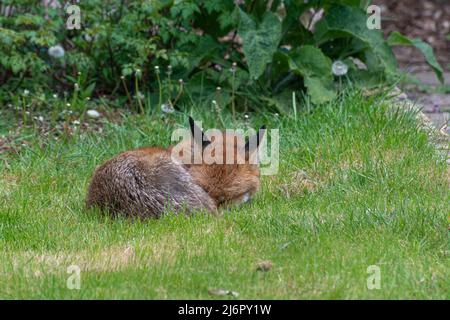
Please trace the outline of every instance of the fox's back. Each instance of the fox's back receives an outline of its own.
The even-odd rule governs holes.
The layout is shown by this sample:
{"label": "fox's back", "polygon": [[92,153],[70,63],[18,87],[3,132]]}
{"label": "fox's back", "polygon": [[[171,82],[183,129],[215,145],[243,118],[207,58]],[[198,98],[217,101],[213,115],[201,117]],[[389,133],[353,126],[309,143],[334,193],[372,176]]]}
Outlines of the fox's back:
{"label": "fox's back", "polygon": [[122,213],[128,216],[151,217],[158,217],[167,209],[177,211],[185,209],[206,209],[211,211],[216,209],[216,204],[211,198],[193,179],[187,170],[182,164],[171,158],[170,151],[158,148],[145,148],[136,150],[125,152],[111,159],[96,169],[88,192],[87,203],[88,207],[96,206],[108,210],[115,215]]}

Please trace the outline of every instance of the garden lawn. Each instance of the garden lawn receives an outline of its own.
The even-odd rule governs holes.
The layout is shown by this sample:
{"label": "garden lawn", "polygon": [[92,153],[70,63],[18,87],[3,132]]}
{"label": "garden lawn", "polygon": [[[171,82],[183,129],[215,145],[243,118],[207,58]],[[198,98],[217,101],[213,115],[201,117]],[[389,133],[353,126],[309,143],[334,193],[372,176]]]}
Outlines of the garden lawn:
{"label": "garden lawn", "polygon": [[[175,114],[164,116],[125,116],[119,124],[105,122],[102,133],[83,132],[66,139],[41,136],[27,129],[22,136],[29,144],[17,153],[3,154],[0,165],[0,299],[38,298],[133,299],[224,298],[209,295],[209,289],[224,289],[239,292],[239,299],[286,299],[425,298],[449,299],[450,284],[448,220],[449,186],[449,170],[412,113],[406,113],[389,107],[392,103],[381,96],[368,98],[351,92],[333,102],[318,108],[299,107],[297,118],[269,115],[249,116],[254,129],[263,124],[280,130],[280,166],[277,175],[263,177],[261,190],[250,204],[221,212],[220,216],[198,213],[188,217],[169,214],[158,220],[132,221],[122,218],[114,220],[84,207],[87,185],[95,167],[121,151],[147,145],[169,145],[172,129],[187,125],[187,115]],[[206,127],[222,127],[217,115],[194,110],[191,114]],[[76,264],[81,270],[80,290],[67,289],[68,268]],[[368,266],[379,266],[381,288],[370,290],[367,285],[369,279]],[[7,123],[4,112],[0,121],[0,134],[6,134],[13,124]],[[271,260],[273,267],[265,272],[256,270],[259,262]],[[230,129],[233,123],[227,114],[222,119]],[[243,127],[246,123],[240,120],[235,127]]]}

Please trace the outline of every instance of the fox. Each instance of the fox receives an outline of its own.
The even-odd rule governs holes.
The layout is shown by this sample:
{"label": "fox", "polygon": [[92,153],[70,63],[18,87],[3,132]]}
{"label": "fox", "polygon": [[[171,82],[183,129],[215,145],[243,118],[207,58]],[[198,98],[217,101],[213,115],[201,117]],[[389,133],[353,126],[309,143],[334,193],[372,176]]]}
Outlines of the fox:
{"label": "fox", "polygon": [[[214,137],[214,144],[223,148],[217,148],[217,152],[222,152],[222,159],[227,159],[227,151],[233,153],[232,163],[221,161],[211,162],[202,157],[199,161],[182,161],[188,159],[192,160],[195,150],[205,151],[212,142],[195,122],[192,117],[189,117],[190,139],[185,139],[176,145],[165,148],[151,146],[123,152],[97,167],[93,174],[88,189],[86,199],[86,209],[98,208],[103,212],[107,212],[114,217],[123,216],[134,218],[158,218],[168,210],[178,213],[182,211],[188,213],[201,210],[217,214],[219,209],[227,206],[246,203],[256,194],[260,186],[260,174],[258,161],[251,161],[257,152],[266,129],[263,125],[254,136],[249,137],[243,149],[239,144],[241,137],[222,131]],[[216,148],[210,153],[215,156]]]}

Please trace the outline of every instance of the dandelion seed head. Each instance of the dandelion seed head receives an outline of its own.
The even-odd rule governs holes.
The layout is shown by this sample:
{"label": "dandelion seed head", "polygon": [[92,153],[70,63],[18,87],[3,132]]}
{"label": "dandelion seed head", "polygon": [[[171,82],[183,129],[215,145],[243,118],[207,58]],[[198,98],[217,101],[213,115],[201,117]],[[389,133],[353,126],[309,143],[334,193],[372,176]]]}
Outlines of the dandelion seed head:
{"label": "dandelion seed head", "polygon": [[142,92],[138,91],[135,97],[136,98],[140,100],[146,99],[145,98],[145,96]]}
{"label": "dandelion seed head", "polygon": [[161,111],[164,113],[173,113],[175,111],[173,107],[169,104],[167,103],[163,103],[161,106]]}
{"label": "dandelion seed head", "polygon": [[91,109],[86,112],[86,113],[88,117],[93,118],[95,119],[100,117],[100,113],[97,110]]}
{"label": "dandelion seed head", "polygon": [[62,46],[58,44],[58,45],[53,46],[48,49],[48,54],[53,57],[56,58],[61,58],[65,55],[65,51],[63,47]]}
{"label": "dandelion seed head", "polygon": [[84,40],[88,42],[91,42],[92,41],[92,37],[88,34],[85,34],[84,36]]}
{"label": "dandelion seed head", "polygon": [[233,74],[236,72],[237,64],[238,63],[234,62],[233,61],[232,66],[230,70]]}
{"label": "dandelion seed head", "polygon": [[332,65],[332,73],[337,76],[342,76],[348,73],[348,68],[347,64],[346,64],[340,60],[336,60]]}

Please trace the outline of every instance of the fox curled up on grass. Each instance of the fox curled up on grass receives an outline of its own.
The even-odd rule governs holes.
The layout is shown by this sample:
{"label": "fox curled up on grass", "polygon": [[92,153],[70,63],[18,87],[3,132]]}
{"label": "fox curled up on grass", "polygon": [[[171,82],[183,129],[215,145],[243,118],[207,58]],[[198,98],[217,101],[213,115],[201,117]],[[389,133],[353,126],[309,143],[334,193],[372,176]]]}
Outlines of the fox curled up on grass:
{"label": "fox curled up on grass", "polygon": [[[144,218],[151,217],[160,217],[163,212],[168,209],[176,212],[183,211],[204,210],[215,212],[218,208],[231,204],[238,204],[246,202],[259,190],[259,168],[257,162],[257,151],[265,131],[265,125],[242,146],[243,137],[223,132],[216,136],[213,141],[208,140],[205,134],[195,123],[193,119],[189,117],[190,131],[190,138],[166,149],[155,147],[150,147],[124,152],[109,160],[95,170],[88,190],[86,202],[87,208],[97,207],[108,212],[114,216],[121,215]],[[214,158],[216,150],[222,152],[222,158],[228,161],[216,162],[207,161],[203,156],[199,161],[195,161],[195,151],[200,150],[201,154],[213,143],[221,148],[209,148]],[[233,152],[232,158],[227,152]],[[230,164],[229,158],[233,160]],[[187,159],[192,161],[182,161]]]}

